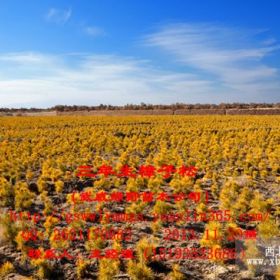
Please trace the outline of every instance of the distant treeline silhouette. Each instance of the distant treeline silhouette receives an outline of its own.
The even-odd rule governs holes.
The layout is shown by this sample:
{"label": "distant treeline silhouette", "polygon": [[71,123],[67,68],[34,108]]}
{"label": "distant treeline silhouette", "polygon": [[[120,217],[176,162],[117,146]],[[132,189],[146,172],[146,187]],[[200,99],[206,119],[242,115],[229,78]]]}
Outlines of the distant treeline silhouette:
{"label": "distant treeline silhouette", "polygon": [[280,103],[231,103],[209,104],[199,104],[201,103],[193,104],[178,103],[167,105],[163,105],[159,104],[157,105],[151,104],[147,104],[143,102],[139,104],[127,104],[122,106],[118,106],[101,104],[97,106],[72,105],[58,105],[48,108],[33,108],[35,107],[27,108],[0,108],[0,112],[12,113],[13,112],[31,112],[54,111],[61,112],[82,111],[105,110],[150,110],[169,109],[173,110],[184,109],[245,109],[268,108],[280,108]]}

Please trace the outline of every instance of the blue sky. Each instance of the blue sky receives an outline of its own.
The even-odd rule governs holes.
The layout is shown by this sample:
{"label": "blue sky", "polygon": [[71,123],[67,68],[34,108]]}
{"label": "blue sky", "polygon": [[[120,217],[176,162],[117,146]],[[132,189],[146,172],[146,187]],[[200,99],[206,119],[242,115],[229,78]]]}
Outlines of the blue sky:
{"label": "blue sky", "polygon": [[0,107],[47,107],[59,104],[95,105],[102,104],[122,105],[129,103],[139,104],[141,102],[157,104],[166,104],[178,102],[191,103],[250,102],[280,102],[280,21],[279,16],[280,2],[276,0],[222,0],[148,0],[108,0],[58,1],[13,0],[0,2]]}

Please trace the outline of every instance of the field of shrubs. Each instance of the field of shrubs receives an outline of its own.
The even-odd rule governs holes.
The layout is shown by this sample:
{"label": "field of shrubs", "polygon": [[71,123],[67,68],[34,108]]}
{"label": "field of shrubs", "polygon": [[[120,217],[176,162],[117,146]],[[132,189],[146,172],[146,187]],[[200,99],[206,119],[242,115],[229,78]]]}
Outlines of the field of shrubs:
{"label": "field of shrubs", "polygon": [[280,116],[171,116],[88,116],[0,117],[0,279],[130,279],[134,280],[165,279],[175,280],[190,279],[280,279],[280,264],[268,267],[248,263],[247,259],[263,257],[262,251],[268,252],[265,244],[276,244],[274,257],[280,254]]}

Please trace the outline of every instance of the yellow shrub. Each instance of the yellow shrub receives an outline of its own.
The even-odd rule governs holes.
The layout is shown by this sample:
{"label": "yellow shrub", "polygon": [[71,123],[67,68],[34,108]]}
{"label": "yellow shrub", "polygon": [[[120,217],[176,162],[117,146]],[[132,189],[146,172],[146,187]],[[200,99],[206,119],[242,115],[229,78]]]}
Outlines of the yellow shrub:
{"label": "yellow shrub", "polygon": [[7,275],[15,271],[15,269],[12,263],[8,261],[4,263],[0,268],[0,273],[1,279],[3,276],[3,278]]}
{"label": "yellow shrub", "polygon": [[63,192],[64,184],[65,183],[61,180],[59,180],[55,182],[55,189],[57,193],[59,193]]}
{"label": "yellow shrub", "polygon": [[15,185],[15,209],[18,210],[28,209],[32,204],[36,196],[33,192],[30,191],[27,184],[22,182],[20,182]]}
{"label": "yellow shrub", "polygon": [[184,275],[184,273],[183,275],[180,271],[180,266],[178,264],[174,264],[176,265],[173,265],[172,269],[172,273],[171,271],[168,275],[170,278],[170,280],[182,280],[186,279]]}
{"label": "yellow shrub", "polygon": [[119,272],[119,268],[120,264],[119,260],[101,259],[99,262],[99,269],[98,280],[113,280],[115,275],[116,276]]}
{"label": "yellow shrub", "polygon": [[167,214],[171,209],[171,205],[163,201],[157,200],[154,206],[153,211],[156,214]]}
{"label": "yellow shrub", "polygon": [[90,262],[86,260],[82,259],[78,259],[78,261],[76,263],[76,270],[78,279],[82,279],[85,275],[86,271],[88,268],[90,264]]}
{"label": "yellow shrub", "polygon": [[127,272],[131,280],[153,280],[154,278],[153,272],[152,271],[149,267],[144,264],[138,263],[130,260],[128,263],[127,270]]}
{"label": "yellow shrub", "polygon": [[8,182],[5,178],[1,177],[0,178],[0,206],[11,206],[13,201],[14,193],[13,188],[10,182]]}

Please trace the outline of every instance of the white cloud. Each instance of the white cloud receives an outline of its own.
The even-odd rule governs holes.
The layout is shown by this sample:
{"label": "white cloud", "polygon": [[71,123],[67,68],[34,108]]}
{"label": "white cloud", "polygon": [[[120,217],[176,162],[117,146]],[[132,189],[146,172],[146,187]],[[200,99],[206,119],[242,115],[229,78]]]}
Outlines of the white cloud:
{"label": "white cloud", "polygon": [[70,18],[72,14],[72,10],[69,8],[65,10],[62,10],[54,8],[50,8],[45,17],[47,21],[52,22],[59,24],[65,24]]}
{"label": "white cloud", "polygon": [[254,38],[255,32],[246,30],[229,28],[211,24],[174,24],[163,27],[153,34],[146,36],[145,43],[150,46],[157,47],[166,52],[173,55],[179,63],[186,65],[200,72],[200,76],[203,77],[210,74],[212,80],[219,82],[222,86],[226,86],[230,90],[235,90],[237,93],[242,91],[248,94],[248,89],[253,88],[258,91],[256,84],[261,85],[260,90],[265,91],[266,88],[270,90],[273,88],[280,91],[279,76],[279,69],[266,65],[264,59],[275,51],[279,49],[279,45],[276,45],[276,41],[271,41],[265,46]]}
{"label": "white cloud", "polygon": [[0,54],[0,62],[5,63],[16,63],[20,65],[30,65],[37,64],[41,65],[47,63],[47,64],[52,62],[54,61],[51,60],[55,58],[50,55],[49,55],[33,52],[22,52],[24,53],[18,52],[20,53],[12,53]]}
{"label": "white cloud", "polygon": [[10,54],[4,55],[11,60],[5,62],[5,67],[0,67],[0,90],[1,106],[5,106],[9,107],[16,106],[31,106],[46,107],[58,104],[98,104],[103,103],[119,105],[129,103],[138,103],[142,102],[151,103],[169,103],[178,102],[182,100],[182,95],[186,95],[183,98],[186,102],[191,102],[193,94],[199,99],[203,100],[204,92],[211,92],[211,82],[199,79],[192,74],[178,73],[156,70],[149,62],[125,57],[121,57],[110,55],[81,55],[75,54],[75,63],[71,62],[72,55],[57,56],[40,54],[36,55],[43,58],[40,63],[36,63],[26,64],[28,54],[23,53],[21,54]]}
{"label": "white cloud", "polygon": [[101,28],[96,26],[88,26],[84,28],[84,32],[89,35],[93,37],[103,36],[105,35],[105,31]]}

